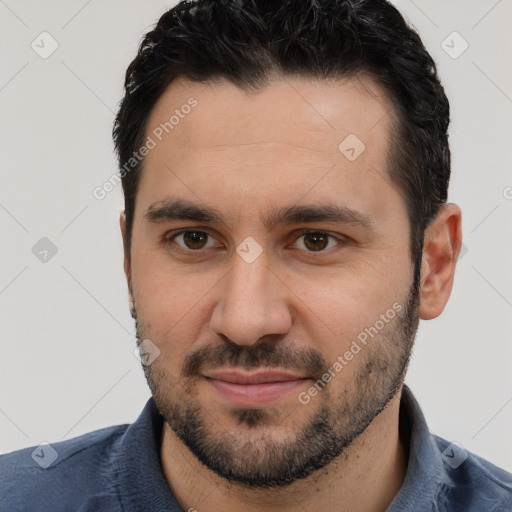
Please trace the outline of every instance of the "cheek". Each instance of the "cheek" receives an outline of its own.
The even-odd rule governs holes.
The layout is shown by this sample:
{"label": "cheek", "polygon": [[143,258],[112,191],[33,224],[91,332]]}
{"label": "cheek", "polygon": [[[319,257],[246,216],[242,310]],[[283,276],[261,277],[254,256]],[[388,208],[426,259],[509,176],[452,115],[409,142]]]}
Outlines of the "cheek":
{"label": "cheek", "polygon": [[397,303],[401,303],[407,295],[408,282],[401,272],[393,277],[396,269],[359,263],[356,268],[340,268],[328,275],[293,278],[289,275],[287,284],[294,293],[293,306],[296,310],[298,328],[307,332],[306,336],[316,350],[322,353],[328,361],[333,361],[339,356],[344,354],[361,333],[370,328]]}
{"label": "cheek", "polygon": [[349,283],[332,283],[330,287],[325,287],[321,293],[313,294],[309,293],[302,303],[297,303],[299,321],[307,332],[307,336],[315,350],[319,351],[330,364],[339,356],[349,349],[351,343],[374,315],[372,311],[379,308],[373,303],[373,296],[366,296],[368,289],[360,290],[358,286],[349,287]]}
{"label": "cheek", "polygon": [[162,262],[160,257],[153,258],[148,250],[144,254],[134,255],[132,262],[132,282],[138,318],[142,334],[153,341],[159,348],[164,359],[173,359],[179,365],[190,347],[200,336],[200,330],[208,325],[204,303],[209,289],[214,285],[214,281],[207,275],[188,275],[176,269],[171,268],[168,262]]}

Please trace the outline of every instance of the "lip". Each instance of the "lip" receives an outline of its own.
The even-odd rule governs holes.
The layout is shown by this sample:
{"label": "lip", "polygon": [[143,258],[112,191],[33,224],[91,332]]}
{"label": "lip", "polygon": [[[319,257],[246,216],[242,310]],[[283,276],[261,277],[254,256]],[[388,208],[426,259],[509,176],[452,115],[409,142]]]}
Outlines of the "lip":
{"label": "lip", "polygon": [[214,371],[204,375],[205,377],[232,383],[241,384],[258,384],[276,382],[281,382],[302,379],[305,377],[280,370],[266,370],[250,373],[246,373],[235,370],[221,370],[219,371]]}
{"label": "lip", "polygon": [[255,406],[264,404],[275,401],[301,386],[309,379],[304,377],[281,371],[271,370],[249,374],[237,371],[222,371],[212,372],[207,375],[203,375],[206,381],[221,395],[236,405],[243,406]]}

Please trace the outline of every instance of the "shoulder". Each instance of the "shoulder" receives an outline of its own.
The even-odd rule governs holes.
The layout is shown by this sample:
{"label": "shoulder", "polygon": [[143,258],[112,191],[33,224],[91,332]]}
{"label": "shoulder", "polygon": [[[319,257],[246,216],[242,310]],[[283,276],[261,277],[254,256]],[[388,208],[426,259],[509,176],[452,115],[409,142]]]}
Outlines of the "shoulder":
{"label": "shoulder", "polygon": [[481,457],[464,449],[459,443],[452,443],[438,436],[432,434],[432,438],[437,445],[443,459],[444,473],[440,495],[441,501],[446,500],[446,503],[456,503],[465,507],[460,509],[468,512],[485,510],[491,512],[512,512],[512,474]]}
{"label": "shoulder", "polygon": [[110,487],[115,486],[118,463],[123,456],[121,439],[129,425],[119,425],[94,431],[69,440],[25,448],[0,456],[0,503],[4,511],[19,510],[29,510],[35,512],[39,510],[69,510],[78,509],[78,505],[86,500],[91,501],[91,497],[111,492]]}

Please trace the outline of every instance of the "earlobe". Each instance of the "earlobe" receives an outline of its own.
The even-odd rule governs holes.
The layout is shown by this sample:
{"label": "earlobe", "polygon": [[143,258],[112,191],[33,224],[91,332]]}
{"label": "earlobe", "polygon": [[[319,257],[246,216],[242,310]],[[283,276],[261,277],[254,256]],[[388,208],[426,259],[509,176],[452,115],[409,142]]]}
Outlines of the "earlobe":
{"label": "earlobe", "polygon": [[442,313],[450,296],[453,285],[455,270],[462,243],[461,210],[457,205],[448,203],[441,206],[437,215],[427,228],[425,232],[420,284],[420,299],[419,314],[420,318],[426,320],[435,318]]}

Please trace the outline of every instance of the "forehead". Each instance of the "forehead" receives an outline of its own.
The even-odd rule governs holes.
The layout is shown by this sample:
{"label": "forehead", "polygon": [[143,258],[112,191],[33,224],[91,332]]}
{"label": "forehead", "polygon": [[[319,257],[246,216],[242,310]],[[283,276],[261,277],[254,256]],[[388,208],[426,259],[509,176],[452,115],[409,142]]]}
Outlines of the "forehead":
{"label": "forehead", "polygon": [[[200,83],[179,79],[168,86],[155,105],[148,120],[146,133],[150,133],[171,120],[172,128],[162,133],[163,138],[172,139],[189,147],[206,148],[224,145],[239,145],[264,142],[289,144],[295,146],[331,152],[334,143],[342,141],[351,132],[372,145],[381,133],[388,130],[392,105],[384,90],[371,78],[364,75],[336,80],[324,80],[289,77],[274,80],[267,86],[255,92],[246,92],[225,79],[214,83]],[[191,110],[186,106],[192,102],[197,103]],[[188,117],[196,122],[184,122]],[[378,124],[380,129],[374,131]]]}
{"label": "forehead", "polygon": [[350,196],[353,208],[360,208],[359,202],[365,202],[387,183],[386,166],[388,147],[391,136],[392,104],[380,86],[367,76],[340,80],[316,80],[293,77],[277,79],[257,92],[247,92],[224,80],[213,83],[200,83],[177,79],[166,89],[151,112],[146,127],[146,136],[153,140],[154,146],[146,157],[139,188],[137,203],[152,204],[170,195],[191,195],[192,190],[204,202],[209,198],[227,208],[226,197],[233,206],[240,207],[236,200],[249,199],[254,203],[276,202],[281,197],[293,203],[308,193],[308,199],[321,201],[327,192]]}

